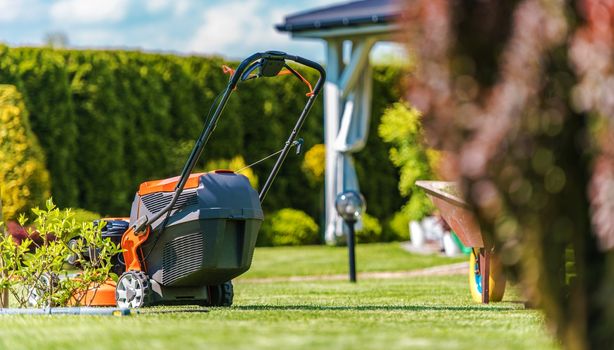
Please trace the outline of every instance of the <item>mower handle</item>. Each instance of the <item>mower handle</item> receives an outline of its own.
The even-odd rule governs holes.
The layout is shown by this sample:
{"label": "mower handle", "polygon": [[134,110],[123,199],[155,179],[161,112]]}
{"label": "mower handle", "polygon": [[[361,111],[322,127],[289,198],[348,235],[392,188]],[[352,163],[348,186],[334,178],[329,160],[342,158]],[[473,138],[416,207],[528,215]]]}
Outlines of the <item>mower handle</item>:
{"label": "mower handle", "polygon": [[279,156],[259,194],[260,203],[263,201],[288,154],[315,100],[322,89],[326,77],[326,73],[323,67],[318,63],[302,57],[294,55],[289,55],[283,52],[277,51],[269,51],[262,53],[257,53],[244,60],[239,66],[231,78],[229,83],[229,87],[234,89],[241,80],[245,70],[251,67],[254,62],[261,59],[286,60],[292,61],[311,68],[319,72],[319,78],[312,93],[286,142]]}
{"label": "mower handle", "polygon": [[319,74],[319,78],[311,94],[284,146],[279,156],[259,194],[259,201],[263,201],[291,148],[315,100],[322,89],[326,76],[326,72],[320,64],[300,56],[290,55],[280,51],[267,51],[253,54],[241,62],[232,75],[210,121],[197,140],[184,166],[178,182],[175,188],[172,201],[150,219],[145,216],[138,218],[133,230],[138,234],[144,231],[147,226],[159,219],[173,208],[187,181],[217,124],[219,118],[225,107],[230,96],[242,79],[246,70],[259,59],[262,64],[264,60],[283,61],[289,60],[316,70]]}
{"label": "mower handle", "polygon": [[234,72],[229,82],[229,86],[233,89],[242,81],[245,80],[243,76],[247,69],[251,71],[256,68],[253,65],[256,61],[261,59],[284,60],[292,61],[311,68],[319,72],[319,78],[314,89],[314,94],[318,94],[322,88],[325,80],[326,74],[325,70],[320,64],[300,56],[290,55],[280,51],[267,51],[256,53],[242,61]]}

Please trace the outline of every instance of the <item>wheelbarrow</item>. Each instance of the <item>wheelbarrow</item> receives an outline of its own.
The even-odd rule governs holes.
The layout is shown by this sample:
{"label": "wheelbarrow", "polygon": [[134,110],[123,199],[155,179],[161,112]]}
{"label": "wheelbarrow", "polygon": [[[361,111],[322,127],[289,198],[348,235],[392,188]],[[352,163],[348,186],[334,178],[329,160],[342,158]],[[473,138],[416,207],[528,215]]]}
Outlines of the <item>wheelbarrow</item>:
{"label": "wheelbarrow", "polygon": [[483,236],[478,223],[470,207],[461,197],[461,193],[456,183],[440,181],[417,181],[416,185],[424,190],[437,208],[443,218],[456,234],[465,247],[471,247],[469,270],[469,286],[472,298],[477,302],[488,303],[502,300],[505,290],[506,280],[499,257],[494,250],[494,245]]}

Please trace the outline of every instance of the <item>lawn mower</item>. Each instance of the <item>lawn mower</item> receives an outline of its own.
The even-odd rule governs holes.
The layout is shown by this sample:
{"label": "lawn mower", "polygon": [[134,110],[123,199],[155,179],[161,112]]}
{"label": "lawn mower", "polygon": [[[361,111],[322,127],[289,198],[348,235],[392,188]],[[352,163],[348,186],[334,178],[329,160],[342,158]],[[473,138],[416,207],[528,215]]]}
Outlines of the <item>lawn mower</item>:
{"label": "lawn mower", "polygon": [[[107,219],[102,234],[119,242],[124,252],[115,261],[115,270],[121,273],[116,283],[110,280],[98,288],[88,291],[85,302],[90,305],[135,308],[149,305],[192,304],[211,306],[231,306],[233,298],[232,279],[247,271],[250,267],[259,229],[264,218],[261,205],[292,147],[298,143],[297,136],[325,81],[325,72],[321,65],[304,58],[276,51],[268,51],[254,54],[240,63],[236,70],[224,66],[224,72],[231,74],[228,84],[211,108],[213,112],[196,142],[179,176],[171,178],[145,182],[140,185],[133,202],[129,219]],[[273,77],[280,75],[293,75],[309,87],[308,99],[259,193],[250,184],[246,177],[231,170],[219,170],[203,173],[192,173],[231,95],[238,85],[251,79]],[[287,64],[288,60],[318,71],[320,77],[314,87],[295,69]]]}

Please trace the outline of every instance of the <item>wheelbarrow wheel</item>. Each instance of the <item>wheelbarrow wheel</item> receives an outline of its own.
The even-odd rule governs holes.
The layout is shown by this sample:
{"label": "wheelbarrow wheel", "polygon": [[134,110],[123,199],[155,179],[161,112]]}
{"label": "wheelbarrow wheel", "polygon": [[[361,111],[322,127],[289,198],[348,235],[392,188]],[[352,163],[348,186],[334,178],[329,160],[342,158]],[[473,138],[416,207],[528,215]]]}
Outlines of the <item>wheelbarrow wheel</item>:
{"label": "wheelbarrow wheel", "polygon": [[[490,257],[489,286],[489,301],[494,302],[502,301],[505,290],[506,282],[506,278],[504,274],[500,260],[496,254],[492,254]],[[469,285],[472,299],[477,302],[482,303],[482,287],[484,282],[481,272],[480,266],[483,262],[479,257],[479,252],[474,249],[470,256],[468,276],[469,274]]]}

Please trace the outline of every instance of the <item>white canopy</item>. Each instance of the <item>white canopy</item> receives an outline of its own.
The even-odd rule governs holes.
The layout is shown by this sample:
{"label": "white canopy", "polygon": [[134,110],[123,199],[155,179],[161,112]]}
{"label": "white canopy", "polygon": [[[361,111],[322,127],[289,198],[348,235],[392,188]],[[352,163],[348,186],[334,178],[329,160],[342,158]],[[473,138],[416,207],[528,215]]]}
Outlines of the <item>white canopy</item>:
{"label": "white canopy", "polygon": [[[324,124],[326,151],[325,194],[326,227],[325,236],[327,243],[333,244],[344,239],[344,228],[341,218],[336,214],[334,202],[337,194],[346,190],[360,191],[352,154],[364,149],[368,135],[371,111],[372,85],[371,66],[369,60],[369,53],[377,41],[390,40],[391,34],[401,29],[395,21],[402,13],[400,4],[392,0],[362,0],[326,7],[287,16],[284,23],[276,26],[277,30],[290,32],[293,37],[322,39],[326,41],[326,61],[327,79],[324,90]],[[348,50],[349,61],[343,62],[344,50]],[[347,41],[352,45],[343,45]]]}

